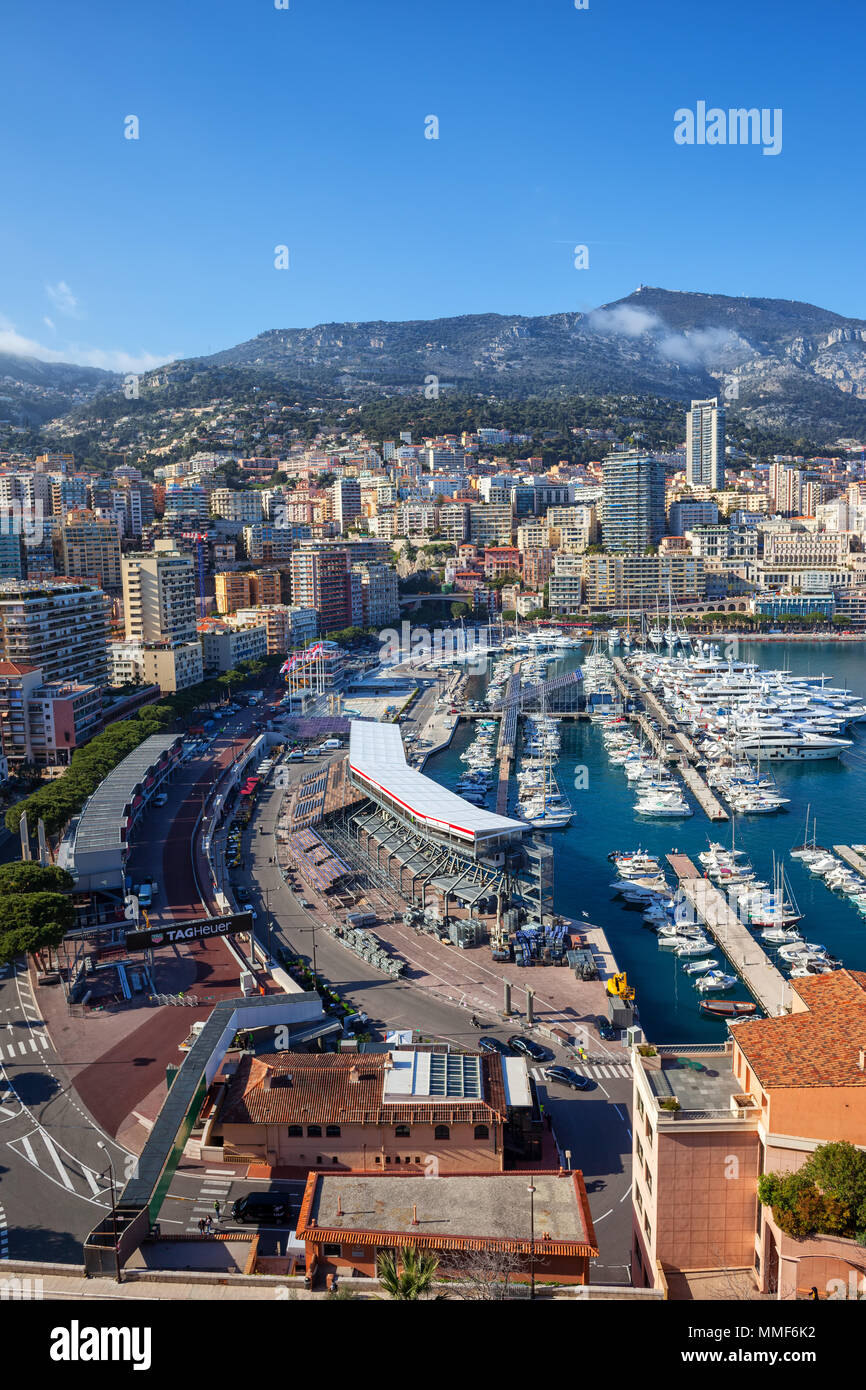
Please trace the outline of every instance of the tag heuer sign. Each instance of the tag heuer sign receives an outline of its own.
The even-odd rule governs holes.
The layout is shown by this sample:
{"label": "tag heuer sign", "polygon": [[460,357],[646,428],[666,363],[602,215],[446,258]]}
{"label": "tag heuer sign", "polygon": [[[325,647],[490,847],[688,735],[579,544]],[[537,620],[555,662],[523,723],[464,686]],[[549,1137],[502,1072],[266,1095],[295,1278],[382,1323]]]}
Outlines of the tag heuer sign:
{"label": "tag heuer sign", "polygon": [[133,931],[126,934],[125,943],[128,949],[147,949],[169,944],[177,944],[252,931],[252,916],[248,911],[209,919],[192,920],[186,923],[147,930]]}

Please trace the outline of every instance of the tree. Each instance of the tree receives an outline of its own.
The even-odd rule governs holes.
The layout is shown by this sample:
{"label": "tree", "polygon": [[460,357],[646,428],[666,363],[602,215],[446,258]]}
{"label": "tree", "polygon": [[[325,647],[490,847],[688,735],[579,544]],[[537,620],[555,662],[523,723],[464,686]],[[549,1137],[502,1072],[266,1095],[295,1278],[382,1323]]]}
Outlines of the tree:
{"label": "tree", "polygon": [[[527,1258],[515,1252],[483,1248],[476,1250],[455,1251],[448,1257],[448,1274],[453,1277],[458,1286],[455,1291],[461,1299],[471,1301],[504,1301],[512,1297],[514,1281],[519,1278],[525,1281],[527,1269]],[[536,1269],[544,1262],[536,1258]]]}
{"label": "tree", "polygon": [[451,614],[453,619],[457,620],[468,615],[471,611],[470,606],[463,602],[455,602],[450,605]]}
{"label": "tree", "polygon": [[56,866],[43,866],[35,862],[24,861],[0,866],[0,896],[11,895],[24,895],[39,892],[56,893],[65,890],[71,890],[74,885],[74,878],[65,870]]}
{"label": "tree", "polygon": [[0,962],[9,962],[22,953],[38,954],[44,948],[57,946],[74,924],[75,912],[71,898],[57,892],[35,892],[14,896],[7,894],[0,896]]}
{"label": "tree", "polygon": [[849,1223],[859,1230],[866,1230],[866,1154],[847,1141],[835,1141],[819,1146],[804,1165],[801,1171],[807,1174],[826,1197],[838,1200],[849,1214]]}
{"label": "tree", "polygon": [[418,1300],[428,1293],[432,1285],[439,1261],[437,1255],[421,1254],[411,1245],[398,1252],[384,1251],[377,1258],[377,1275],[381,1286],[391,1298],[401,1301]]}

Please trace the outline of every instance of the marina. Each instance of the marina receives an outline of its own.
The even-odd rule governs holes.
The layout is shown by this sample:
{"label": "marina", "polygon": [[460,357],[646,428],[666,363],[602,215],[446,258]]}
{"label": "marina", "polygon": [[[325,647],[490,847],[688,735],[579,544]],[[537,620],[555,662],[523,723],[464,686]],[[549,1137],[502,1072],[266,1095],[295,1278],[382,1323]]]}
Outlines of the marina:
{"label": "marina", "polygon": [[[708,845],[708,821],[703,814],[671,821],[634,814],[634,785],[608,758],[601,734],[616,716],[614,698],[608,698],[606,715],[591,707],[587,688],[587,708],[581,718],[566,715],[559,724],[561,747],[555,770],[558,783],[571,801],[574,818],[569,826],[548,836],[555,853],[555,907],[564,914],[596,923],[603,929],[617,963],[636,986],[641,1025],[651,1039],[722,1039],[727,1029],[724,1016],[701,1010],[688,966],[701,963],[699,958],[683,960],[672,950],[660,950],[655,933],[645,930],[641,911],[610,891],[611,867],[607,857],[613,847],[641,845],[665,864],[675,845],[695,864]],[[785,860],[788,883],[797,896],[804,938],[819,939],[833,956],[854,969],[866,969],[866,933],[862,916],[844,895],[832,892],[789,852],[802,840],[806,808],[817,814],[823,845],[848,846],[853,826],[863,824],[858,778],[866,773],[866,740],[863,722],[857,722],[845,734],[851,741],[838,758],[774,763],[774,787],[786,801],[776,815],[733,813],[736,840],[768,877],[771,862]],[[860,644],[822,642],[763,645],[742,642],[737,650],[741,664],[771,659],[801,680],[820,683],[822,671],[834,673],[823,685],[859,691],[866,689],[866,669]],[[454,786],[460,751],[472,737],[473,722],[459,725],[452,746],[432,759],[427,771],[447,785]],[[578,651],[559,656],[550,673],[553,678],[581,665]],[[712,937],[708,954],[725,974],[734,967]],[[471,676],[467,690],[470,699],[481,700],[487,687],[487,676]],[[768,944],[750,935],[753,956]],[[788,968],[783,957],[774,968],[782,980]],[[685,738],[696,747],[700,735],[684,729]],[[603,696],[603,667],[596,688]],[[699,807],[690,787],[686,795]]]}

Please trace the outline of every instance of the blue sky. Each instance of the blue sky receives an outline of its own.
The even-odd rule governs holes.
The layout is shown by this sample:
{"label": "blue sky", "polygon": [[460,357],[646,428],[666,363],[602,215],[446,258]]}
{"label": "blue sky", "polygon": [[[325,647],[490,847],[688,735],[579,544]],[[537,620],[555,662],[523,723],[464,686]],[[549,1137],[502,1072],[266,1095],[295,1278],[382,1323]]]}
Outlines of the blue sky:
{"label": "blue sky", "polygon": [[[567,0],[295,0],[284,11],[269,0],[208,0],[207,4],[46,1],[7,7],[0,70],[4,214],[0,220],[0,350],[133,370],[168,358],[219,350],[268,329],[339,320],[423,318],[489,311],[535,314],[592,307],[626,295],[641,282],[670,288],[800,299],[865,319],[862,76],[866,16],[848,0],[729,0],[723,5],[652,0],[590,0],[586,11]],[[783,148],[775,158],[754,147],[681,147],[673,139],[675,109],[708,105],[783,109]],[[274,246],[289,246],[290,269],[274,270]],[[589,269],[574,269],[573,247],[589,246]],[[123,139],[127,115],[139,116],[140,139]],[[426,116],[439,117],[439,140],[424,139]]]}

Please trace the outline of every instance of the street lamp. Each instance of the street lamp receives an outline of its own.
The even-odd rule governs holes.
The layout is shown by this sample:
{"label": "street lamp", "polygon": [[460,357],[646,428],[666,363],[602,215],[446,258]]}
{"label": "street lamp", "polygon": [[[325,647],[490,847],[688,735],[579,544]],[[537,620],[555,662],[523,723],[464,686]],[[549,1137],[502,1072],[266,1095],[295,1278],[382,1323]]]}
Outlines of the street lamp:
{"label": "street lamp", "polygon": [[116,1270],[116,1279],[119,1285],[123,1282],[119,1255],[115,1175],[114,1165],[110,1153],[103,1141],[99,1140],[96,1146],[104,1152],[107,1158],[110,1177],[112,1208],[113,1235]]}
{"label": "street lamp", "polygon": [[530,1242],[530,1299],[535,1300],[535,1251],[534,1228],[534,1196],[536,1189],[534,1185],[530,1184],[527,1189],[530,1196],[530,1225],[531,1229]]}

